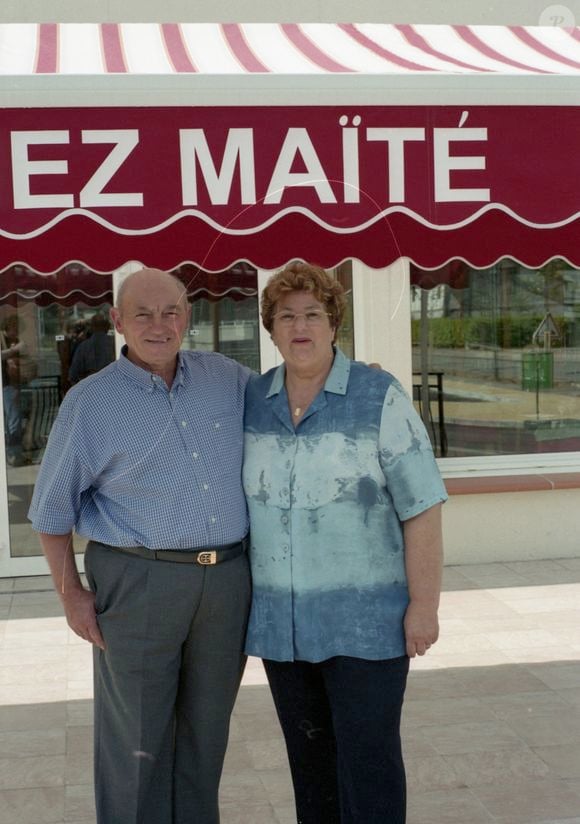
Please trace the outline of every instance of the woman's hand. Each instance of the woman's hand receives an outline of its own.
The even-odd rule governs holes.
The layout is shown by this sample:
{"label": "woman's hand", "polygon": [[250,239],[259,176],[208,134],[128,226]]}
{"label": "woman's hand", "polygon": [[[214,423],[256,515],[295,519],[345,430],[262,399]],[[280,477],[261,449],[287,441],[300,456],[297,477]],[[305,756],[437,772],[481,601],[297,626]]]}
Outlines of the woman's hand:
{"label": "woman's hand", "polygon": [[407,654],[411,657],[422,655],[437,641],[439,633],[438,614],[443,559],[441,525],[441,505],[437,504],[404,523],[405,555],[406,570],[410,601],[404,619],[404,626]]}
{"label": "woman's hand", "polygon": [[432,604],[422,604],[416,601],[411,601],[408,605],[404,620],[404,627],[407,655],[411,658],[424,655],[437,640],[439,635],[439,627],[436,607]]}

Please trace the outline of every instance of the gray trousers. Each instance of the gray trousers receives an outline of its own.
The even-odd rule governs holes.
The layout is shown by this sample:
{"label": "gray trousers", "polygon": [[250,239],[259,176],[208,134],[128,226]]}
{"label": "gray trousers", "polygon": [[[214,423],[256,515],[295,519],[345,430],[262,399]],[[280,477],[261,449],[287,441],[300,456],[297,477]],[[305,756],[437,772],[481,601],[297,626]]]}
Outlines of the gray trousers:
{"label": "gray trousers", "polygon": [[94,649],[95,787],[98,824],[219,824],[218,790],[228,738],[229,723],[245,662],[243,649],[251,590],[247,555],[211,567],[138,558],[90,541],[85,554],[85,568],[90,587],[95,593],[99,624],[107,650]]}

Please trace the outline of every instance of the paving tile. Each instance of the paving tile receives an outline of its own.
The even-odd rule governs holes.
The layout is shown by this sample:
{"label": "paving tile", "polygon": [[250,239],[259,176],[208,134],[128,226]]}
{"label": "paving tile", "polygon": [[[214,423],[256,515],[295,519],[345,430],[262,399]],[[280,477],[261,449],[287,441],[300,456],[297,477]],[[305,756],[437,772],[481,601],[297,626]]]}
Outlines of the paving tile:
{"label": "paving tile", "polygon": [[513,664],[488,668],[469,668],[458,673],[458,678],[463,684],[469,695],[478,695],[503,694],[541,691],[545,686],[545,682],[541,680],[537,674],[524,666],[519,666]]}
{"label": "paving tile", "polygon": [[450,567],[445,567],[443,571],[443,576],[442,587],[443,591],[464,591],[470,589],[479,589],[477,583],[463,574],[464,567],[458,567],[452,566]]}
{"label": "paving tile", "polygon": [[50,702],[56,702],[65,701],[66,697],[66,682],[59,682],[43,683],[42,682],[35,684],[19,684],[17,690],[14,685],[0,685],[0,706],[23,705],[42,703],[43,701]]}
{"label": "paving tile", "polygon": [[494,820],[490,814],[469,789],[446,789],[422,793],[410,794],[408,801],[408,818],[409,824],[491,824]]}
{"label": "paving tile", "polygon": [[550,631],[538,629],[524,629],[520,630],[511,630],[497,631],[490,633],[487,637],[490,643],[502,650],[509,650],[527,648],[555,646],[558,642],[557,636]]}
{"label": "paving tile", "polygon": [[65,790],[65,803],[64,822],[91,821],[95,821],[96,817],[95,812],[94,794],[92,784],[72,785],[68,784]]}
{"label": "paving tile", "polygon": [[551,779],[536,779],[519,782],[514,781],[508,784],[474,787],[472,791],[496,821],[506,824],[532,824],[546,820],[576,816],[580,807],[580,795],[567,787],[564,782]]}
{"label": "paving tile", "polygon": [[549,647],[530,647],[518,649],[504,650],[504,655],[512,662],[530,665],[552,663],[556,660],[560,662],[573,662],[577,661],[580,654],[580,646],[576,647],[566,644],[554,642]]}
{"label": "paving tile", "polygon": [[39,662],[36,664],[31,664],[11,666],[4,666],[0,667],[0,686],[18,686],[21,684],[26,684],[30,686],[36,684],[41,684],[66,683],[66,672],[63,668],[61,663],[44,663]]}
{"label": "paving tile", "polygon": [[224,765],[224,772],[232,772],[238,770],[242,770],[253,769],[252,759],[248,750],[246,741],[229,742]]}
{"label": "paving tile", "polygon": [[257,770],[266,770],[274,768],[283,767],[288,765],[287,755],[285,745],[281,738],[276,739],[250,740],[246,741],[246,746],[249,753],[252,765]]}
{"label": "paving tile", "polygon": [[264,799],[264,787],[260,780],[258,772],[253,769],[238,769],[231,771],[225,769],[220,787],[220,803],[249,802],[258,802]]}
{"label": "paving tile", "polygon": [[427,700],[439,698],[460,697],[471,697],[472,693],[459,677],[459,670],[452,670],[446,669],[433,672],[417,672],[413,660],[406,691],[406,699],[413,700],[420,699]]}
{"label": "paving tile", "polygon": [[93,724],[93,703],[92,699],[86,699],[84,700],[68,700],[66,704],[66,722],[67,726],[88,726]]}
{"label": "paving tile", "polygon": [[53,608],[54,617],[61,617],[64,615],[62,606],[57,593],[51,588],[47,590],[36,590],[28,592],[22,592],[15,588],[12,597],[12,605],[24,608],[34,606],[49,606]]}
{"label": "paving tile", "polygon": [[497,563],[492,563],[488,564],[480,564],[466,565],[455,569],[464,577],[479,587],[487,588],[500,587],[509,587],[524,586],[528,583],[528,579],[523,575],[512,569],[507,564]]}
{"label": "paving tile", "polygon": [[431,700],[405,700],[403,712],[403,723],[405,727],[411,726],[418,727],[448,723],[455,723],[465,721],[493,721],[497,720],[492,710],[485,706],[478,698],[436,698]]}
{"label": "paving tile", "polygon": [[12,646],[7,649],[0,645],[0,667],[32,664],[55,663],[59,663],[65,672],[67,659],[66,650],[62,645],[40,647],[36,646]]}
{"label": "paving tile", "polygon": [[465,652],[488,650],[493,649],[495,645],[486,634],[465,633],[460,635],[456,634],[448,636],[441,636],[433,650],[434,655],[446,654],[461,654]]}
{"label": "paving tile", "polygon": [[288,766],[275,769],[261,770],[257,774],[262,785],[266,792],[266,796],[275,808],[279,805],[291,804],[294,809],[294,797],[290,772]]}
{"label": "paving tile", "polygon": [[540,715],[550,715],[556,712],[565,711],[569,705],[562,696],[546,688],[543,692],[537,692],[514,693],[506,695],[494,695],[488,696],[482,695],[479,699],[482,705],[486,706],[496,718],[509,722],[512,718],[534,718]]}
{"label": "paving tile", "polygon": [[500,618],[504,617],[509,619],[514,617],[514,609],[496,598],[490,593],[480,590],[463,592],[447,592],[442,594],[440,612],[442,618],[450,617],[467,619],[482,616]]}
{"label": "paving tile", "polygon": [[64,809],[64,787],[52,788],[41,788],[13,789],[0,790],[0,824],[59,824],[63,821]]}
{"label": "paving tile", "polygon": [[508,655],[505,651],[501,651],[490,644],[487,649],[481,650],[476,648],[466,649],[462,651],[446,652],[443,645],[440,647],[438,642],[436,647],[428,653],[437,664],[439,669],[448,670],[457,670],[467,668],[474,668],[495,667],[514,663],[513,658]]}
{"label": "paving tile", "polygon": [[93,769],[93,754],[92,749],[86,752],[67,752],[66,759],[66,784],[75,785],[84,785],[82,784],[92,785],[94,772]]}
{"label": "paving tile", "polygon": [[580,706],[580,686],[574,688],[568,688],[556,690],[555,693],[560,697],[568,704],[574,706]]}
{"label": "paving tile", "polygon": [[39,630],[37,625],[36,631],[16,632],[13,631],[14,622],[10,622],[10,625],[5,634],[2,643],[4,650],[15,649],[21,649],[24,647],[39,648],[50,647],[67,643],[68,633],[66,629],[57,629],[50,631]]}
{"label": "paving tile", "polygon": [[436,752],[442,755],[463,754],[504,749],[514,749],[522,742],[513,730],[500,722],[464,722],[462,723],[427,726],[422,729],[423,735],[428,743],[432,745]]}
{"label": "paving tile", "polygon": [[525,745],[510,749],[491,751],[462,753],[458,755],[446,755],[444,759],[447,765],[453,772],[457,778],[458,782],[457,786],[475,787],[481,785],[511,783],[515,780],[530,778],[543,778],[551,774],[551,769],[539,755]]}
{"label": "paving tile", "polygon": [[580,741],[561,744],[551,746],[533,747],[534,752],[550,769],[552,773],[559,777],[564,779],[573,778],[580,779]]}
{"label": "paving tile", "polygon": [[35,756],[55,754],[64,754],[66,745],[66,735],[64,729],[54,729],[34,730],[23,730],[4,732],[0,732],[0,759],[9,758],[15,759],[27,756]]}
{"label": "paving tile", "polygon": [[255,803],[226,803],[222,804],[220,809],[221,817],[221,824],[279,824],[278,820],[271,805],[267,802]]}
{"label": "paving tile", "polygon": [[405,764],[409,797],[416,793],[447,788],[459,788],[465,786],[451,765],[446,759],[439,755],[421,756],[411,756],[405,755]]}
{"label": "paving tile", "polygon": [[79,726],[68,727],[66,731],[66,751],[68,754],[89,753],[93,752],[93,726]]}
{"label": "paving tile", "polygon": [[558,745],[564,743],[580,742],[580,708],[565,708],[560,711],[532,717],[518,717],[510,719],[510,728],[524,741],[531,747]]}
{"label": "paving tile", "polygon": [[[40,616],[14,616],[11,611],[9,631],[7,633],[7,638],[17,637],[22,643],[26,640],[25,636],[31,636],[53,632],[61,633],[68,630],[65,619],[59,616],[49,616],[51,617]],[[39,621],[39,617],[44,619]]]}
{"label": "paving tile", "polygon": [[247,713],[238,715],[236,720],[240,727],[243,737],[258,740],[263,739],[280,738],[281,732],[280,724],[276,715],[272,707],[272,710],[258,713]]}
{"label": "paving tile", "polygon": [[273,806],[277,824],[296,824],[296,812],[294,803],[290,804],[276,805]]}
{"label": "paving tile", "polygon": [[40,590],[51,591],[53,590],[52,580],[49,574],[45,576],[34,576],[20,577],[13,579],[14,585],[13,587],[15,592],[23,592],[21,591],[31,592]]}
{"label": "paving tile", "polygon": [[518,574],[527,581],[539,585],[543,585],[568,581],[575,580],[573,575],[570,575],[571,570],[567,569],[557,561],[547,560],[540,560],[536,561],[512,562],[506,563],[507,568]]}
{"label": "paving tile", "polygon": [[44,755],[42,756],[26,756],[15,758],[0,758],[0,790],[42,787],[64,786],[65,760],[64,755]]}
{"label": "paving tile", "polygon": [[25,704],[20,704],[0,706],[0,732],[19,730],[30,730],[34,732],[45,729],[64,730],[66,719],[66,707],[64,703],[33,703]]}
{"label": "paving tile", "polygon": [[549,666],[528,666],[528,670],[536,677],[542,681],[550,688],[554,690],[559,690],[571,688],[577,688],[580,684],[580,659],[575,662],[561,662],[555,661]]}
{"label": "paving tile", "polygon": [[576,610],[578,607],[578,597],[573,593],[566,595],[560,595],[554,594],[551,598],[539,593],[534,597],[517,599],[513,599],[510,605],[512,610],[519,614],[538,614],[538,621],[540,621],[540,615],[545,613],[554,614]]}
{"label": "paving tile", "polygon": [[405,726],[402,730],[402,746],[405,757],[432,757],[438,755],[433,745],[426,740],[423,729],[419,727],[415,728]]}

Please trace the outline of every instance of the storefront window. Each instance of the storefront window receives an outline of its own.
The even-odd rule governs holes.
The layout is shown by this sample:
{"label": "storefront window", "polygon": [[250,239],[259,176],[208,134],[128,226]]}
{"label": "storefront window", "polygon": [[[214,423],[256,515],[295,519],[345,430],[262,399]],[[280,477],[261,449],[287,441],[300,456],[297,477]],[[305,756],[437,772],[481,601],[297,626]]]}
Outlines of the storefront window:
{"label": "storefront window", "polygon": [[[434,273],[411,266],[411,296],[414,400],[428,427],[437,455],[449,457],[549,453],[580,451],[580,271],[557,259],[534,271],[506,258],[486,270],[475,270],[457,260]],[[428,404],[421,403],[428,396]]]}
{"label": "storefront window", "polygon": [[[70,385],[88,374],[97,360],[102,366],[114,358],[114,339],[109,334],[108,312],[112,301],[112,279],[110,275],[99,275],[80,265],[72,264],[52,275],[41,275],[23,266],[14,266],[2,273],[0,292],[0,342],[2,353],[2,397],[11,557],[40,555],[39,543],[26,517],[39,467],[50,431],[63,397]],[[103,337],[105,343],[105,352],[95,351],[89,359],[82,342],[93,336],[92,346]],[[83,551],[84,541],[75,536],[75,551]]]}
{"label": "storefront window", "polygon": [[354,359],[355,355],[354,350],[354,331],[353,308],[352,275],[352,261],[348,260],[341,264],[332,271],[334,276],[341,284],[345,290],[347,301],[346,309],[342,324],[337,335],[337,344],[348,358]]}
{"label": "storefront window", "polygon": [[255,269],[247,264],[241,263],[224,272],[214,273],[204,272],[191,265],[183,265],[172,272],[182,280],[187,290],[192,309],[190,328],[183,345],[187,349],[219,352],[240,362],[259,372],[260,365],[257,273]]}

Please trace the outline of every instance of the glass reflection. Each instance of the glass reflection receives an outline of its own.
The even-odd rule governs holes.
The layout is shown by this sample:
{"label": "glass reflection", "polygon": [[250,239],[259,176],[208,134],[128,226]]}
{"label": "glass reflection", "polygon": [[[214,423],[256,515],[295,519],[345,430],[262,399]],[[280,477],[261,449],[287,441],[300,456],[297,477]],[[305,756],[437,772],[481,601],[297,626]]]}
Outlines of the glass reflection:
{"label": "glass reflection", "polygon": [[[580,451],[580,327],[578,320],[580,305],[580,272],[562,260],[555,260],[534,271],[506,258],[488,269],[474,270],[459,260],[433,272],[411,267],[414,399],[427,425],[438,456],[470,456]],[[421,403],[424,396],[429,398],[428,404]]]}

